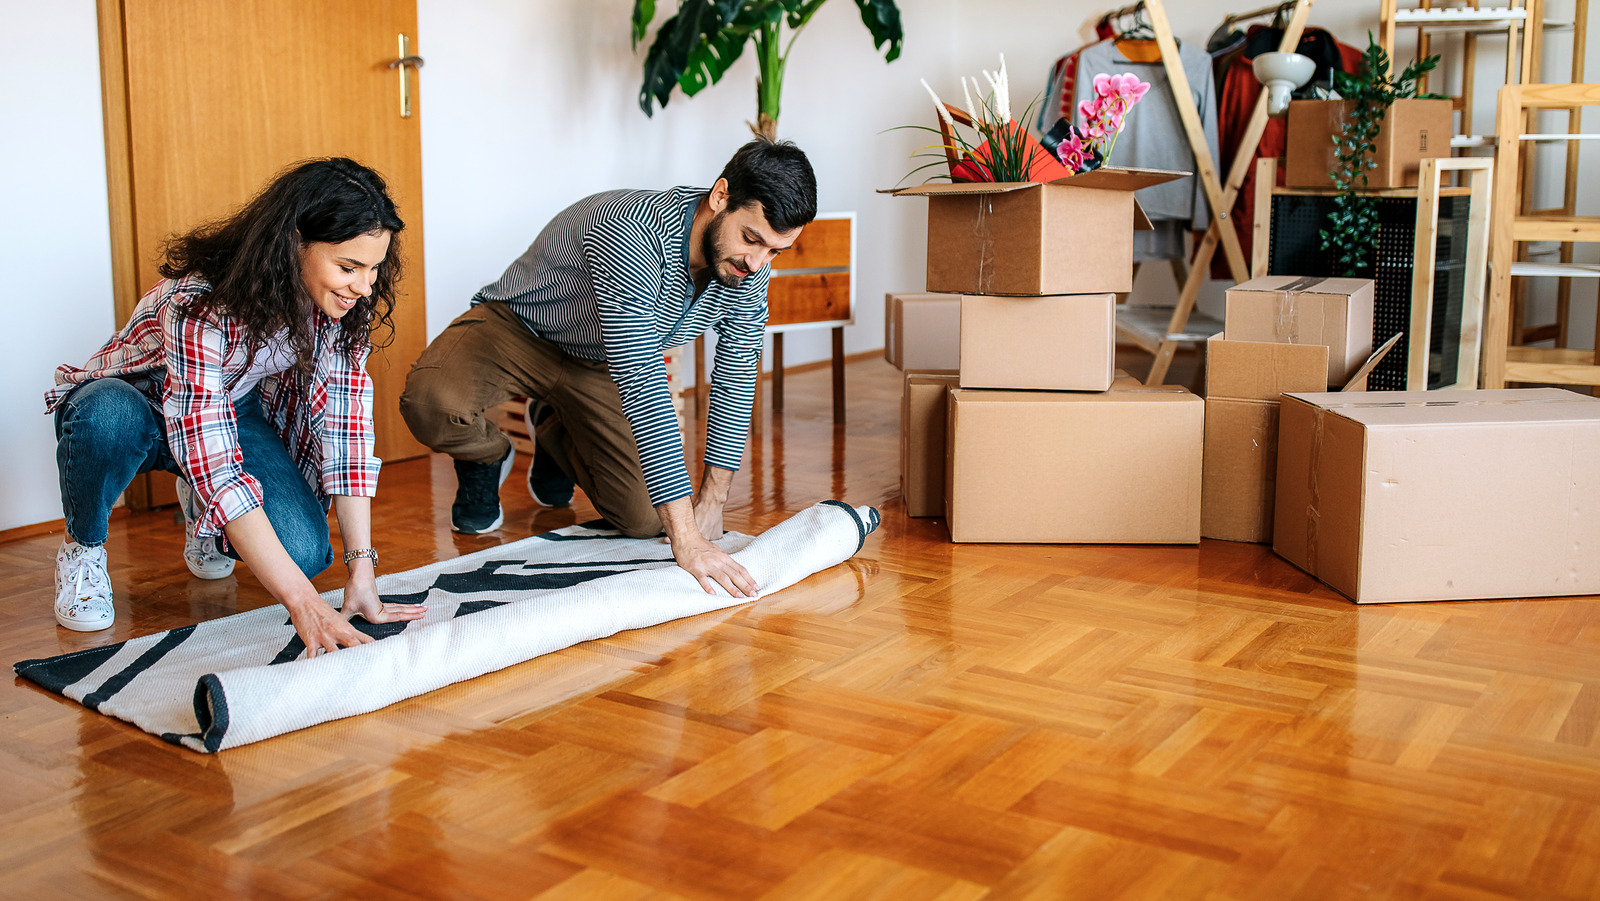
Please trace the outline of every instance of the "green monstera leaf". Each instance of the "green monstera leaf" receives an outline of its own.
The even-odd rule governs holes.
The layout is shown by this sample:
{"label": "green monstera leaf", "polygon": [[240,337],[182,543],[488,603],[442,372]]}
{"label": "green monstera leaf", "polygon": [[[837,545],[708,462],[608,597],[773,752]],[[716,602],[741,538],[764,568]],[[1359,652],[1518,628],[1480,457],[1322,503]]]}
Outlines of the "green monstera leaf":
{"label": "green monstera leaf", "polygon": [[[641,89],[640,104],[646,115],[652,115],[654,102],[665,106],[672,91],[689,65],[691,56],[703,40],[715,37],[731,24],[741,8],[741,0],[683,0],[678,12],[661,26],[647,54],[644,66],[644,81]],[[635,21],[640,12],[636,4]]]}
{"label": "green monstera leaf", "polygon": [[632,47],[636,50],[639,42],[643,40],[650,22],[655,17],[655,0],[635,0],[632,16]]}
{"label": "green monstera leaf", "polygon": [[[742,53],[751,30],[732,26],[708,38],[704,36],[690,53],[685,69],[678,79],[678,85],[685,95],[692,96],[710,84],[716,84]],[[664,107],[667,100],[661,99],[661,103]]]}
{"label": "green monstera leaf", "polygon": [[900,19],[900,13],[893,0],[856,0],[864,24],[872,35],[875,48],[883,50],[886,43],[885,62],[892,62],[900,56],[903,40],[903,31]]}
{"label": "green monstera leaf", "polygon": [[[755,42],[759,59],[758,102],[762,116],[776,120],[777,100],[789,47],[826,0],[680,0],[677,12],[661,25],[645,57],[639,107],[649,116],[657,105],[665,107],[675,86],[690,96],[717,82],[742,55],[746,43]],[[855,0],[876,47],[885,53],[886,62],[898,58],[904,37],[895,0]],[[635,0],[630,21],[632,43],[635,48],[643,41],[657,9],[657,0]],[[779,38],[785,25],[790,32],[786,42]]]}

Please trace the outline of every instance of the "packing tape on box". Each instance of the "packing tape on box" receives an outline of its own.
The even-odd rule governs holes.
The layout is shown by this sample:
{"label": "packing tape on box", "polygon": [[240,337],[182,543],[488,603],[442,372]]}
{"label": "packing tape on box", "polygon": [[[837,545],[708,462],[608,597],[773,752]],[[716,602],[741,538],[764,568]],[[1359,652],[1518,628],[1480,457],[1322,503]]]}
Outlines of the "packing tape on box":
{"label": "packing tape on box", "polygon": [[1273,328],[1274,340],[1279,343],[1298,344],[1302,343],[1297,294],[1289,291],[1281,291],[1276,307]]}
{"label": "packing tape on box", "polygon": [[1324,277],[1302,277],[1302,278],[1280,287],[1277,290],[1291,293],[1308,291],[1311,288],[1329,280]]}
{"label": "packing tape on box", "polygon": [[995,273],[993,264],[995,253],[994,241],[989,223],[989,217],[992,212],[992,204],[991,195],[977,195],[978,211],[974,218],[973,233],[978,249],[978,266],[977,281],[979,288],[978,294],[990,294]]}
{"label": "packing tape on box", "polygon": [[1276,289],[1282,296],[1277,306],[1276,319],[1274,323],[1274,338],[1279,343],[1302,344],[1297,295],[1328,281],[1326,277],[1301,277]]}
{"label": "packing tape on box", "polygon": [[1318,532],[1320,521],[1320,495],[1319,476],[1324,427],[1325,409],[1313,406],[1313,423],[1307,474],[1308,499],[1305,520],[1306,537],[1305,548],[1306,571],[1316,576],[1319,571],[1317,566]]}

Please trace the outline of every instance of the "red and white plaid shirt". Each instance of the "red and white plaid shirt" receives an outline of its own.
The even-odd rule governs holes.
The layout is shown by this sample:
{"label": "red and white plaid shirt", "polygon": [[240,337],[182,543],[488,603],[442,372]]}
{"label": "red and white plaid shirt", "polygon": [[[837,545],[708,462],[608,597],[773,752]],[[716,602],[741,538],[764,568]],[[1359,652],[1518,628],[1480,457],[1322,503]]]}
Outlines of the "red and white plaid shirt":
{"label": "red and white plaid shirt", "polygon": [[[53,412],[73,389],[86,382],[107,377],[123,378],[144,393],[164,418],[169,448],[182,473],[205,505],[196,533],[203,537],[221,536],[224,525],[263,505],[260,483],[244,470],[230,388],[248,371],[244,325],[225,316],[220,323],[181,315],[185,307],[211,289],[203,278],[192,274],[181,279],[162,279],[141,298],[128,323],[80,368],[64,365],[55,371],[56,386],[45,395],[47,412]],[[371,348],[362,348],[352,357],[335,348],[339,321],[316,311],[314,370],[307,376],[290,371],[266,377],[259,384],[261,408],[326,509],[334,495],[374,496],[381,462],[373,455],[372,382],[362,367]]]}

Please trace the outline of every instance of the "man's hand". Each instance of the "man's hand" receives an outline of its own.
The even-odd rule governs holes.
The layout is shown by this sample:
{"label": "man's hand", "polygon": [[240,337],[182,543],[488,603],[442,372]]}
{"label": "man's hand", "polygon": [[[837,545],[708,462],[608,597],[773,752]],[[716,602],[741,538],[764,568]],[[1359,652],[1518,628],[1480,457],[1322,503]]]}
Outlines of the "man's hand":
{"label": "man's hand", "polygon": [[718,586],[731,596],[742,598],[754,598],[758,596],[757,585],[746,569],[723,550],[698,536],[690,535],[671,542],[671,547],[676,561],[680,567],[691,574],[708,594],[715,594]]}
{"label": "man's hand", "polygon": [[723,503],[710,499],[708,494],[702,493],[695,501],[693,507],[695,523],[700,535],[711,543],[723,538]]}
{"label": "man's hand", "polygon": [[699,492],[693,503],[694,520],[700,534],[708,541],[717,541],[723,537],[723,511],[731,486],[733,471],[707,465],[704,469]]}
{"label": "man's hand", "polygon": [[358,615],[373,624],[417,620],[425,616],[427,609],[425,605],[396,604],[384,604],[376,591],[375,576],[369,560],[359,559],[352,563],[350,577],[345,585],[343,611],[346,619]]}
{"label": "man's hand", "polygon": [[710,542],[722,536],[723,508],[732,476],[732,471],[707,466],[697,499],[681,498],[657,507],[676,561],[681,568],[693,575],[704,590],[714,594],[719,587],[731,597],[752,598],[758,597],[758,586],[745,568],[728,554]]}

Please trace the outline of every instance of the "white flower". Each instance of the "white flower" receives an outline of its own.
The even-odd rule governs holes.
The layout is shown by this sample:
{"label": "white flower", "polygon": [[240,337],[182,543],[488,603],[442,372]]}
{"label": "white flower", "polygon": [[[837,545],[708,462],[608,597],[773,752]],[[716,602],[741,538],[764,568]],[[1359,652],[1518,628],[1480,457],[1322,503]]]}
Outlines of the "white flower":
{"label": "white flower", "polygon": [[1009,80],[1006,69],[1003,53],[1000,53],[1000,66],[999,77],[1000,85],[999,90],[1004,100],[1006,121],[1010,121]]}
{"label": "white flower", "polygon": [[951,131],[952,135],[955,133],[955,124],[944,104],[933,90],[928,84],[925,79],[921,79],[920,81],[932,99],[940,117],[944,121]]}
{"label": "white flower", "polygon": [[990,85],[992,90],[996,115],[1002,124],[1010,120],[1009,94],[1005,71],[1003,55],[1001,55],[1001,66],[998,74],[985,70],[981,70],[983,75]]}
{"label": "white flower", "polygon": [[984,111],[974,105],[972,96],[968,88],[967,79],[964,75],[961,80],[967,111],[976,119],[980,120],[984,119]]}

